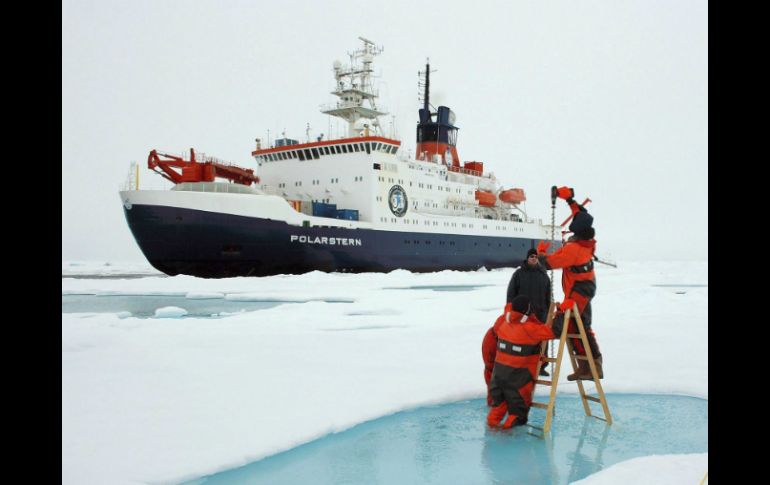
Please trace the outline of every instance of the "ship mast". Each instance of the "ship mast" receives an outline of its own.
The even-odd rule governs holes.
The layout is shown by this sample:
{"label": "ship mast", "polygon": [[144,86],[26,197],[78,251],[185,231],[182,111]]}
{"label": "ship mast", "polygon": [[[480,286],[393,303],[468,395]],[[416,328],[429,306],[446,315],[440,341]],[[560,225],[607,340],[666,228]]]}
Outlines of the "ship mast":
{"label": "ship mast", "polygon": [[[430,108],[429,97],[430,87],[429,89],[430,84],[429,77],[430,69],[429,58],[426,61],[426,68],[424,73],[425,77],[424,90],[424,104],[423,108],[425,112],[430,113]],[[418,71],[418,75],[420,74]]]}
{"label": "ship mast", "polygon": [[[348,136],[352,137],[366,135],[370,131],[376,134],[382,134],[378,117],[387,114],[387,112],[378,110],[376,103],[378,92],[374,90],[371,80],[373,58],[382,52],[382,47],[376,47],[372,41],[359,36],[359,39],[364,43],[364,47],[348,54],[350,58],[350,65],[343,67],[340,61],[335,61],[333,65],[335,80],[335,90],[330,93],[340,98],[335,105],[323,108],[322,113],[338,117],[348,122]],[[368,123],[361,123],[360,120],[372,120]],[[364,102],[368,103],[368,107],[364,106]]]}

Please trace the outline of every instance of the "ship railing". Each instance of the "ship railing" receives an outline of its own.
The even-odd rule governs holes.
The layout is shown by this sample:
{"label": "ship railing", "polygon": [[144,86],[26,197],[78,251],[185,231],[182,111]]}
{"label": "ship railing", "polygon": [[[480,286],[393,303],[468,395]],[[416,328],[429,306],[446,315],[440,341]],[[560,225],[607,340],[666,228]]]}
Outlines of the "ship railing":
{"label": "ship railing", "polygon": [[[229,162],[213,156],[208,155],[204,152],[200,152],[196,151],[195,156],[196,162],[201,163],[208,163],[206,162],[215,163],[224,166],[228,166],[238,168],[243,168],[242,166]],[[189,151],[185,151],[175,155],[186,161],[190,155]],[[164,153],[173,154],[173,151],[164,151]]]}
{"label": "ship railing", "polygon": [[382,107],[376,108],[367,107],[363,105],[363,98],[361,102],[349,101],[339,101],[341,102],[323,104],[319,105],[319,110],[322,112],[335,110],[340,109],[360,108],[369,109],[373,111],[378,112],[383,109]]}
{"label": "ship railing", "polygon": [[485,174],[479,171],[475,170],[468,169],[461,167],[450,166],[448,167],[450,171],[478,177],[487,178],[492,178],[491,173]]}
{"label": "ship railing", "polygon": [[467,199],[454,197],[450,197],[446,199],[447,203],[457,205],[478,206],[478,201],[474,199]]}
{"label": "ship railing", "polygon": [[196,161],[203,163],[209,162],[210,163],[215,163],[224,166],[228,166],[238,168],[242,168],[242,167],[233,163],[229,162],[223,160],[213,156],[209,156],[202,152],[200,153],[196,153]]}
{"label": "ship railing", "polygon": [[347,86],[342,88],[336,88],[333,94],[338,95],[343,95],[351,91],[359,94],[365,97],[379,97],[379,89],[368,87],[364,88]]}
{"label": "ship railing", "polygon": [[256,188],[239,184],[224,182],[218,182],[182,182],[174,186],[171,190],[179,191],[200,192],[228,193],[237,194],[256,194],[260,193],[260,190]]}
{"label": "ship railing", "polygon": [[340,102],[329,104],[323,104],[319,106],[321,111],[329,111],[339,109],[363,107],[362,104],[347,101],[345,102]]}

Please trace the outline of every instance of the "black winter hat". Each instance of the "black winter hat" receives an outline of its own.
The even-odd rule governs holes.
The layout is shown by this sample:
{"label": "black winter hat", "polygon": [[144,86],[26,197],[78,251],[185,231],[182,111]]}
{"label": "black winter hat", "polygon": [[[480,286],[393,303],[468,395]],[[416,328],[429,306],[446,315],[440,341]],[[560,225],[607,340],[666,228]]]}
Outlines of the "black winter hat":
{"label": "black winter hat", "polygon": [[594,238],[595,234],[595,230],[591,227],[588,227],[574,232],[574,236],[575,235],[577,239],[584,240],[589,240]]}
{"label": "black winter hat", "polygon": [[533,248],[530,248],[527,253],[527,258],[528,258],[532,255],[537,255],[537,250]]}
{"label": "black winter hat", "polygon": [[513,299],[512,304],[512,310],[526,315],[530,315],[529,314],[531,310],[530,298],[524,295],[518,295]]}
{"label": "black winter hat", "polygon": [[593,217],[585,211],[578,211],[575,215],[569,227],[570,231],[577,234],[580,231],[591,227],[593,222]]}

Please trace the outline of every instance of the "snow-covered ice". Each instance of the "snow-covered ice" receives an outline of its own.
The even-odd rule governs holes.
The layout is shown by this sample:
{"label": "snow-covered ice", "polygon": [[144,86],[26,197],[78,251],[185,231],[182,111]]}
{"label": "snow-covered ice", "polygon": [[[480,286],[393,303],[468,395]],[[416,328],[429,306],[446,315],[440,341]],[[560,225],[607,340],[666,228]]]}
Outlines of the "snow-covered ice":
{"label": "snow-covered ice", "polygon": [[[480,351],[482,337],[502,309],[511,269],[487,271],[414,274],[402,270],[384,274],[330,274],[315,272],[303,275],[207,280],[184,276],[113,279],[62,278],[62,294],[186,295],[287,302],[271,308],[235,314],[214,320],[201,318],[141,319],[121,314],[62,314],[62,482],[113,484],[179,481],[242,465],[358,423],[412,407],[481,396],[485,394]],[[594,328],[604,356],[604,392],[672,393],[708,398],[708,262],[620,262],[618,269],[597,266],[598,295],[594,300]],[[646,482],[647,472],[628,461],[588,478],[587,484],[618,467],[625,483]],[[425,288],[463,285],[474,287],[462,292]],[[575,386],[563,385],[558,392],[576,392]],[[678,463],[676,455],[666,463]]]}
{"label": "snow-covered ice", "polygon": [[708,453],[700,453],[698,454],[668,455],[655,455],[636,458],[615,464],[584,479],[574,482],[573,485],[612,485],[634,483],[653,483],[658,485],[702,484],[707,477],[708,463]]}
{"label": "snow-covered ice", "polygon": [[156,309],[154,315],[157,318],[178,318],[184,316],[188,314],[187,310],[179,307],[172,306],[169,306]]}

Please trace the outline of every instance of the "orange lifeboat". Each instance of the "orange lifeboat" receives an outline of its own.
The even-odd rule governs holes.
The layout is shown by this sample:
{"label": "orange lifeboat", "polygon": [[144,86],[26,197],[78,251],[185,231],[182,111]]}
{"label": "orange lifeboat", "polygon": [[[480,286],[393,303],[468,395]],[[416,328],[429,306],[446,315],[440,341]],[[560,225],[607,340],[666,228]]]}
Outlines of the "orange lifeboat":
{"label": "orange lifeboat", "polygon": [[491,207],[495,205],[496,199],[495,195],[491,192],[487,191],[483,191],[477,190],[475,193],[475,199],[479,201],[479,205],[484,206]]}
{"label": "orange lifeboat", "polygon": [[507,203],[516,204],[525,201],[526,199],[525,193],[523,189],[516,188],[503,191],[499,194],[500,200]]}

